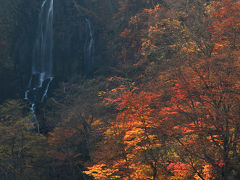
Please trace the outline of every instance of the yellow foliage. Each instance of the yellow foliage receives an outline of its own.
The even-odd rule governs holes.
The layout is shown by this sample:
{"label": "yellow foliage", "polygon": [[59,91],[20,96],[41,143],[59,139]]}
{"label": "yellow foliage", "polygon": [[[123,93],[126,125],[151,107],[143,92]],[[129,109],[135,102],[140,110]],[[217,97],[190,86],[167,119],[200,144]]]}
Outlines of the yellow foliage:
{"label": "yellow foliage", "polygon": [[104,180],[108,179],[110,180],[119,179],[119,176],[113,174],[119,171],[117,170],[119,169],[111,169],[106,166],[106,164],[102,163],[104,164],[96,164],[91,167],[88,167],[88,171],[84,171],[85,174],[89,175],[94,177],[94,179],[99,180]]}

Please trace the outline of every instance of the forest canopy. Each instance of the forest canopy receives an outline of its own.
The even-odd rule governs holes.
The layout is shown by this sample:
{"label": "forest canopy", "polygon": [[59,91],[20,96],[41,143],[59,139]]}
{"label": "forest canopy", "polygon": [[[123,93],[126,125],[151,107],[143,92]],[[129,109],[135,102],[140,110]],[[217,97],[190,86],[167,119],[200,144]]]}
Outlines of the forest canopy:
{"label": "forest canopy", "polygon": [[[54,10],[52,18],[53,24],[49,25],[39,23],[44,3],[26,0],[18,1],[0,0],[0,77],[1,81],[0,108],[0,176],[5,180],[82,180],[92,179],[101,180],[115,179],[130,180],[192,179],[201,180],[240,180],[240,0],[82,0],[63,0],[49,5],[47,18],[51,17],[51,6]],[[36,33],[39,27],[46,27],[48,35],[46,42],[50,43],[51,52],[47,49],[53,61],[51,65],[52,71],[48,75],[45,71],[33,72],[34,61],[32,57]]]}

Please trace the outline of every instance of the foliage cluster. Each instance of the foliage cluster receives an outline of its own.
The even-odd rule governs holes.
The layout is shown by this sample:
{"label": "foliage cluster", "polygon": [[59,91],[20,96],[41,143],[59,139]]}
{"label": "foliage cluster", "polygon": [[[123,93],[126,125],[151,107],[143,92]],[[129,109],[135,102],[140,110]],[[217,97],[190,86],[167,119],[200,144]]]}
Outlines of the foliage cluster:
{"label": "foliage cluster", "polygon": [[[222,180],[239,179],[240,163],[240,93],[240,0],[196,0],[192,1],[184,0],[121,0],[117,2],[113,0],[93,0],[84,2],[103,5],[98,7],[96,13],[101,12],[98,17],[107,31],[98,32],[103,35],[102,41],[106,41],[106,50],[111,57],[112,67],[110,75],[104,74],[91,79],[84,79],[80,77],[75,77],[68,82],[62,82],[38,113],[42,133],[36,133],[30,116],[21,102],[12,100],[7,101],[0,106],[0,169],[1,177],[8,179],[101,179],[200,179],[205,180],[218,179]],[[112,12],[104,14],[105,8],[110,8]]]}

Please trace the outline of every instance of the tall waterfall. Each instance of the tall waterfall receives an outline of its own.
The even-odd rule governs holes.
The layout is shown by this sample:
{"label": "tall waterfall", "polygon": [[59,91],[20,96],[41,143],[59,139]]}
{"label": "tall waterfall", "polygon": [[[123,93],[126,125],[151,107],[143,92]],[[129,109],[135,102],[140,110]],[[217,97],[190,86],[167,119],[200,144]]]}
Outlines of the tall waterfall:
{"label": "tall waterfall", "polygon": [[36,103],[43,102],[47,95],[50,84],[53,79],[52,69],[53,65],[52,51],[53,47],[53,0],[43,0],[40,11],[39,18],[38,27],[32,53],[32,72],[30,80],[26,91],[25,92],[25,98],[29,103],[31,107],[30,107],[34,115],[35,107]]}
{"label": "tall waterfall", "polygon": [[92,73],[94,66],[94,37],[94,33],[92,25],[88,18],[85,18],[85,19],[87,26],[87,33],[84,46],[84,74],[87,75],[91,73]]}

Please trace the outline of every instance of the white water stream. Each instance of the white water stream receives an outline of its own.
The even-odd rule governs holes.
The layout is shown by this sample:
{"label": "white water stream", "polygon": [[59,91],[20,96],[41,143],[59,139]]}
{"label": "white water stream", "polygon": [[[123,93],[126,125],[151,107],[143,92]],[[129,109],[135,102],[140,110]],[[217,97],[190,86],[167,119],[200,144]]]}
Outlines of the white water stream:
{"label": "white water stream", "polygon": [[39,125],[36,119],[35,110],[36,103],[43,102],[47,95],[49,87],[53,79],[52,71],[53,63],[52,53],[53,45],[53,0],[44,0],[41,6],[38,23],[38,27],[32,53],[32,71],[30,80],[28,84],[27,90],[25,92],[24,99],[28,101],[30,105],[30,109],[33,115],[32,118],[32,122],[37,126],[39,131]]}

